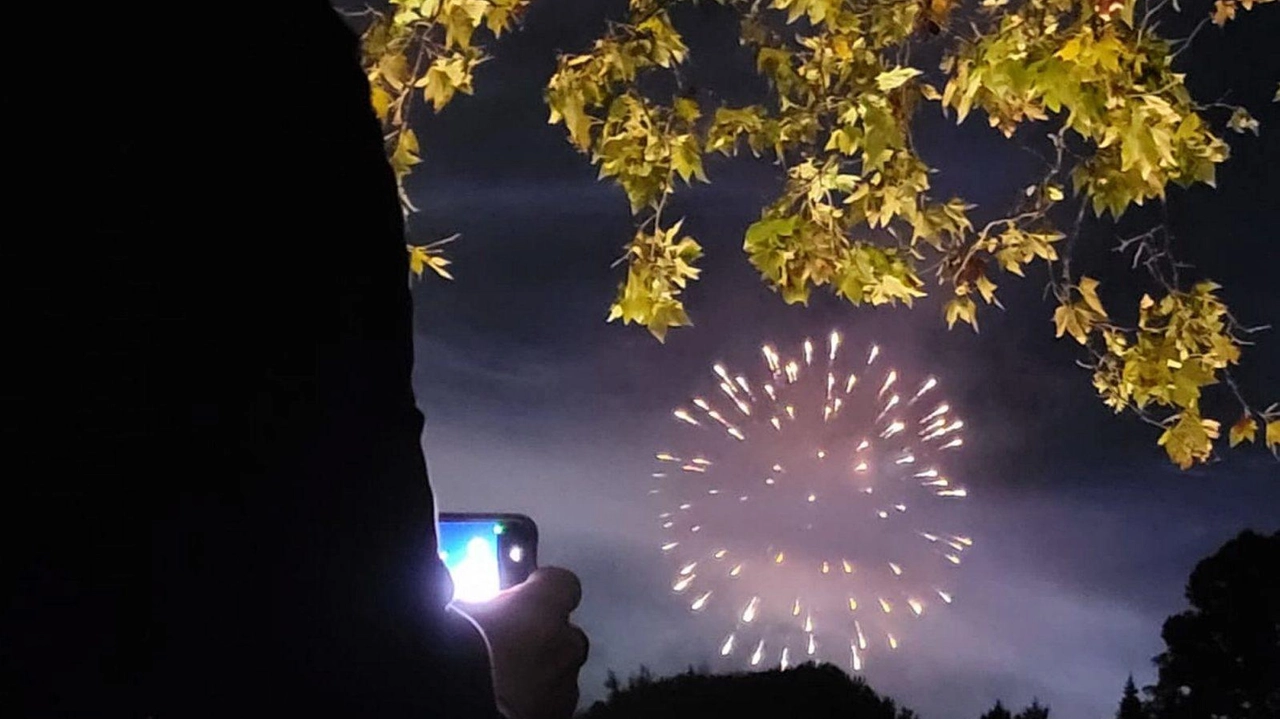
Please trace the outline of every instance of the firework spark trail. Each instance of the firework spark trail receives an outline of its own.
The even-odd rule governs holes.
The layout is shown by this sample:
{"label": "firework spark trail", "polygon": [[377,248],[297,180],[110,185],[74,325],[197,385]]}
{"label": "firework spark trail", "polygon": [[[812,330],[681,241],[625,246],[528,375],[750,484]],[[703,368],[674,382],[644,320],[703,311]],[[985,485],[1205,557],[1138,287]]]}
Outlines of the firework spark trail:
{"label": "firework spark trail", "polygon": [[655,454],[654,493],[664,504],[658,519],[661,551],[674,562],[670,588],[692,612],[724,620],[727,629],[716,644],[719,656],[751,666],[788,666],[814,658],[840,662],[859,672],[880,653],[911,643],[913,626],[954,601],[953,575],[974,540],[943,530],[953,503],[967,497],[967,490],[945,474],[945,459],[963,445],[964,424],[941,396],[937,377],[914,379],[887,365],[879,345],[860,350],[835,331],[822,344],[806,338],[789,357],[769,343],[762,347],[762,373],[733,372],[720,362],[712,367],[715,392],[695,397],[671,413],[680,431],[672,445]]}

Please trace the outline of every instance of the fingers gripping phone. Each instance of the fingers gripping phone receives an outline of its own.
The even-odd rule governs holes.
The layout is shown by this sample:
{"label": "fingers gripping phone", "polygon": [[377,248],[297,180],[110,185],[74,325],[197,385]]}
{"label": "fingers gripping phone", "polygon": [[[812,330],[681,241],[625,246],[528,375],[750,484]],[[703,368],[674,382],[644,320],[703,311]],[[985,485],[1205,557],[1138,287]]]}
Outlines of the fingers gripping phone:
{"label": "fingers gripping phone", "polygon": [[538,532],[535,522],[525,515],[506,513],[441,513],[438,518],[438,554],[451,575],[454,587],[453,600],[468,602],[487,601],[501,590],[522,583],[536,569]]}

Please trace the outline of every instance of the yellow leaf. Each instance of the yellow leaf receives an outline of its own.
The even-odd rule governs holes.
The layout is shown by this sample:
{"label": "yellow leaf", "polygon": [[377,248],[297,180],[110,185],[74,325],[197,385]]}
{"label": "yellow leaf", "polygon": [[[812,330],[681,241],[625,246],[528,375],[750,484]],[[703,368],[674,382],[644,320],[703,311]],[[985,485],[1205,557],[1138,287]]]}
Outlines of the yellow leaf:
{"label": "yellow leaf", "polygon": [[409,267],[412,274],[420,280],[425,269],[430,268],[439,276],[452,281],[454,276],[445,268],[452,262],[439,254],[438,250],[433,251],[432,246],[423,246],[405,245],[409,255]]}
{"label": "yellow leaf", "polygon": [[1184,470],[1190,468],[1194,463],[1207,461],[1212,453],[1212,438],[1216,437],[1216,423],[1211,420],[1201,420],[1196,412],[1189,410],[1168,418],[1167,427],[1158,440],[1158,445],[1163,447],[1172,461]]}
{"label": "yellow leaf", "polygon": [[854,130],[847,127],[838,127],[832,131],[824,148],[825,152],[835,149],[846,155],[850,155],[858,149],[858,140]]}
{"label": "yellow leaf", "polygon": [[690,123],[695,122],[701,115],[700,109],[696,100],[686,97],[680,97],[675,100],[674,105],[675,113],[680,119]]}
{"label": "yellow leaf", "polygon": [[1241,443],[1246,441],[1251,443],[1255,441],[1258,426],[1254,418],[1248,414],[1244,414],[1236,423],[1232,425],[1229,431],[1229,443],[1232,448]]}
{"label": "yellow leaf", "polygon": [[1236,4],[1234,0],[1216,0],[1213,11],[1211,15],[1213,23],[1221,27],[1229,20],[1234,19],[1236,12]]}
{"label": "yellow leaf", "polygon": [[944,87],[941,100],[945,114],[946,107],[950,106],[955,93],[959,87],[959,84],[955,78],[952,78]]}
{"label": "yellow leaf", "polygon": [[1056,202],[1063,200],[1064,196],[1063,190],[1059,187],[1051,184],[1046,187],[1046,195],[1049,200]]}
{"label": "yellow leaf", "polygon": [[1056,307],[1053,317],[1053,321],[1055,324],[1055,337],[1060,338],[1070,329],[1072,321],[1072,312],[1069,305],[1063,304]]}
{"label": "yellow leaf", "polygon": [[591,129],[593,122],[593,117],[586,111],[585,100],[581,93],[569,93],[558,97],[558,102],[551,103],[551,112],[548,122],[552,124],[559,122],[563,122],[569,132],[571,141],[580,151],[585,151],[591,146]]}
{"label": "yellow leaf", "polygon": [[418,13],[425,19],[430,19],[438,13],[441,0],[422,0],[418,7]]}
{"label": "yellow leaf", "polygon": [[1265,429],[1265,441],[1267,448],[1275,451],[1280,445],[1280,420],[1267,421]]}
{"label": "yellow leaf", "polygon": [[406,245],[406,249],[409,255],[409,265],[411,273],[416,277],[420,278],[426,265],[426,252],[424,247],[410,245]]}
{"label": "yellow leaf", "polygon": [[1221,423],[1216,420],[1208,419],[1201,419],[1200,422],[1208,438],[1212,439],[1216,439],[1220,437],[1220,429]]}
{"label": "yellow leaf", "polygon": [[384,89],[377,85],[371,86],[371,103],[376,115],[380,121],[385,121],[387,116],[392,99],[391,95]]}
{"label": "yellow leaf", "polygon": [[975,281],[976,288],[985,301],[990,305],[995,299],[994,291],[998,287],[985,275],[979,275]]}
{"label": "yellow leaf", "polygon": [[929,100],[937,101],[942,99],[942,95],[933,85],[925,83],[920,84],[920,91],[923,97]]}
{"label": "yellow leaf", "polygon": [[446,31],[445,43],[446,47],[454,47],[465,48],[470,47],[473,31],[483,22],[483,17],[489,6],[488,0],[448,0],[442,8],[441,15]]}
{"label": "yellow leaf", "polygon": [[503,31],[508,29],[513,15],[522,9],[523,0],[494,0],[485,18],[486,25],[496,37],[500,37]]}
{"label": "yellow leaf", "polygon": [[976,305],[969,296],[959,296],[951,299],[945,306],[945,316],[949,330],[953,327],[957,320],[962,320],[970,324],[977,333],[978,327],[976,315]]}
{"label": "yellow leaf", "polygon": [[1076,303],[1067,303],[1061,305],[1055,310],[1053,318],[1056,328],[1055,336],[1060,338],[1065,334],[1069,334],[1079,343],[1083,345],[1087,343],[1089,332],[1092,328],[1093,321],[1092,316],[1087,309]]}
{"label": "yellow leaf", "polygon": [[427,70],[422,80],[424,98],[432,104],[434,111],[438,112],[453,98],[456,88],[450,79],[449,74],[444,69],[434,64]]}
{"label": "yellow leaf", "polygon": [[637,30],[651,39],[649,55],[653,62],[662,67],[668,68],[675,64],[683,62],[688,53],[688,49],[682,38],[672,25],[670,19],[664,11],[653,15],[636,26]]}
{"label": "yellow leaf", "polygon": [[1063,46],[1055,55],[1065,61],[1070,62],[1074,61],[1079,55],[1082,49],[1082,42],[1080,37],[1076,36],[1067,41]]}
{"label": "yellow leaf", "polygon": [[441,277],[450,280],[455,279],[449,271],[445,269],[452,261],[438,255],[432,255],[428,260],[428,266]]}
{"label": "yellow leaf", "polygon": [[1092,278],[1086,276],[1081,278],[1079,285],[1079,290],[1087,307],[1095,312],[1104,319],[1108,316],[1097,294],[1098,281]]}
{"label": "yellow leaf", "polygon": [[396,90],[402,90],[410,75],[407,59],[399,53],[383,55],[379,60],[379,71],[382,77]]}
{"label": "yellow leaf", "polygon": [[419,155],[419,145],[415,133],[410,129],[406,129],[398,137],[395,149],[389,161],[397,178],[401,178],[409,173],[413,167],[421,162]]}

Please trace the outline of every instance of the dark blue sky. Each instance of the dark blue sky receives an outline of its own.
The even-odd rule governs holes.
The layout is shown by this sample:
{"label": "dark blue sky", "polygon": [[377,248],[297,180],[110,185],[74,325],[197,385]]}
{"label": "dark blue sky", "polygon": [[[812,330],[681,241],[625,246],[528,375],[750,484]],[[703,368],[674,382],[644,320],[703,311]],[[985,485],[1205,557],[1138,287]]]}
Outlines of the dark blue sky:
{"label": "dark blue sky", "polygon": [[[622,2],[537,0],[520,32],[502,40],[476,79],[477,92],[419,125],[426,162],[411,184],[422,211],[410,228],[417,242],[462,232],[452,251],[457,282],[426,281],[416,290],[418,361],[415,385],[427,417],[426,454],[441,510],[527,511],[542,527],[542,560],[577,570],[586,585],[580,621],[593,637],[593,656],[584,673],[585,696],[598,696],[608,667],[626,675],[643,663],[661,672],[710,659],[719,632],[670,598],[646,494],[651,453],[670,433],[669,410],[705,384],[705,371],[715,359],[751,359],[763,340],[793,343],[839,326],[939,375],[966,418],[972,439],[959,469],[970,489],[975,548],[947,621],[892,662],[868,669],[872,685],[932,718],[975,716],[998,698],[1017,705],[1037,696],[1063,717],[1109,717],[1127,673],[1149,682],[1162,618],[1182,607],[1182,584],[1196,561],[1243,528],[1280,528],[1280,466],[1261,450],[1234,453],[1212,466],[1182,473],[1166,463],[1150,428],[1129,417],[1116,418],[1096,401],[1073,342],[1052,339],[1051,305],[1040,298],[1044,276],[999,278],[1007,312],[985,311],[980,334],[946,331],[933,298],[912,309],[855,309],[820,296],[808,307],[788,307],[759,282],[740,251],[741,233],[779,186],[774,167],[749,159],[708,163],[713,184],[679,192],[671,210],[707,248],[704,277],[686,295],[696,328],[674,331],[662,346],[642,331],[602,321],[621,273],[608,267],[632,232],[626,202],[565,141],[562,128],[548,125],[540,89],[554,66],[555,50],[581,50]],[[1216,279],[1243,322],[1280,322],[1276,212],[1280,207],[1280,105],[1270,104],[1280,69],[1274,46],[1280,12],[1263,6],[1221,31],[1210,26],[1182,61],[1198,98],[1246,103],[1262,121],[1262,137],[1230,135],[1234,157],[1219,172],[1219,188],[1172,192],[1169,210],[1181,256],[1196,266],[1187,273]],[[941,192],[961,192],[993,217],[1031,175],[1035,160],[974,119],[960,128],[933,116],[923,117],[918,137]],[[735,102],[759,90],[748,59],[737,50],[728,16],[711,8],[681,11],[676,22],[689,30],[694,81]],[[1109,252],[1116,229],[1096,224],[1081,239],[1086,270],[1102,278],[1104,300],[1141,291]],[[1271,331],[1247,352],[1240,383],[1263,403],[1280,400],[1280,337]],[[1186,26],[1208,8],[1196,3],[1173,25]]]}

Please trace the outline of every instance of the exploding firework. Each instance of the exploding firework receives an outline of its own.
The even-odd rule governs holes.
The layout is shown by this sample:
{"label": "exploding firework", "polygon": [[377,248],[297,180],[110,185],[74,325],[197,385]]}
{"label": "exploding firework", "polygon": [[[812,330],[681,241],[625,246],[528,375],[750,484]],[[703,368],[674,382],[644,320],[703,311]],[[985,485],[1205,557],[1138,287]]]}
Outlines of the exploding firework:
{"label": "exploding firework", "polygon": [[858,671],[879,652],[896,650],[925,616],[952,602],[953,575],[973,540],[946,525],[956,502],[968,493],[944,472],[946,457],[963,445],[963,423],[942,396],[936,377],[909,379],[887,365],[877,345],[854,351],[833,331],[822,344],[806,339],[793,357],[782,355],[771,345],[762,346],[762,373],[749,377],[717,364],[712,368],[716,389],[672,411],[681,430],[666,449],[657,453],[652,494],[662,500],[660,549],[672,562],[671,589],[692,612],[720,617],[727,627],[716,648],[720,656],[749,664],[786,666],[811,659],[835,661]]}

